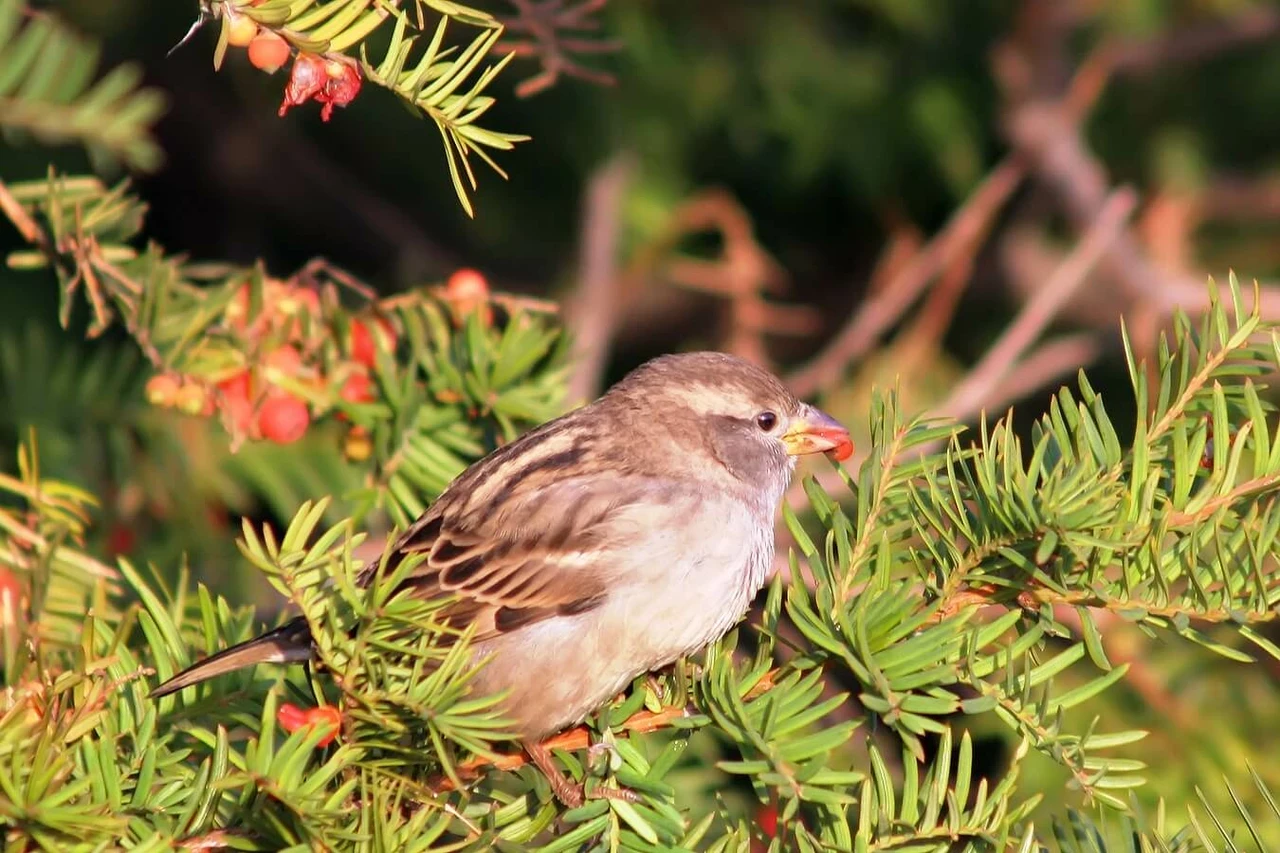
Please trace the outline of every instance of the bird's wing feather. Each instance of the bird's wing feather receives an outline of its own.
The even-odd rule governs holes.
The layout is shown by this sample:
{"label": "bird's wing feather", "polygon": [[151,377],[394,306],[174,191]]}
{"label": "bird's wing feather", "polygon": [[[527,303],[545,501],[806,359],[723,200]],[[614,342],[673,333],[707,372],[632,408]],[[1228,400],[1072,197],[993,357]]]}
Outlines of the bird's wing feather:
{"label": "bird's wing feather", "polygon": [[622,476],[610,478],[573,476],[529,486],[496,502],[490,513],[477,513],[460,494],[445,495],[392,545],[391,558],[397,561],[413,554],[426,555],[404,584],[425,597],[455,596],[446,617],[456,626],[475,623],[478,640],[554,617],[586,612],[602,603],[615,575],[621,568],[620,552],[643,527],[619,522],[668,485],[647,478]]}

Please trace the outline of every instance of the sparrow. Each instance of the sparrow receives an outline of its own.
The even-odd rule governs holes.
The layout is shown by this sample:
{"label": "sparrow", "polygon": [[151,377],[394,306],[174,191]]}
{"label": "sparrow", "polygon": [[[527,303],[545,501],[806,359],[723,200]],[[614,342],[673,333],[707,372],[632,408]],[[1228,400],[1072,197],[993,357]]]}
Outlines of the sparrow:
{"label": "sparrow", "polygon": [[[765,582],[773,560],[775,516],[799,456],[828,451],[841,460],[853,451],[848,431],[833,418],[796,398],[773,374],[735,356],[703,352],[661,356],[635,369],[596,401],[554,419],[487,455],[459,475],[425,513],[391,542],[385,572],[410,555],[426,555],[405,582],[418,595],[452,597],[447,618],[456,625],[474,625],[473,655],[484,663],[471,683],[480,694],[506,693],[503,707],[534,763],[546,774],[562,803],[581,805],[583,792],[560,773],[541,740],[580,722],[636,678],[701,649],[738,623]],[[308,626],[302,618],[216,654],[170,678],[151,693],[157,698],[229,671],[265,662],[303,662],[314,656]],[[364,566],[359,582],[368,584],[382,560]]]}

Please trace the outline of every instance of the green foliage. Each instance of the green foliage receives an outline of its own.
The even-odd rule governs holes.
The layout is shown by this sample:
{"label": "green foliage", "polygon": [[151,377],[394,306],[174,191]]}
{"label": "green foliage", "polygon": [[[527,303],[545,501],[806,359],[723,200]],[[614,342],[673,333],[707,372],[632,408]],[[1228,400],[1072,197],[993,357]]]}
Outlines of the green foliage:
{"label": "green foliage", "polygon": [[[391,91],[432,120],[441,134],[448,167],[458,199],[469,216],[474,214],[470,198],[477,185],[469,155],[476,154],[498,174],[507,177],[485,149],[510,151],[516,142],[528,140],[527,136],[486,130],[475,124],[496,101],[483,92],[512,58],[511,53],[476,73],[489,58],[503,29],[489,13],[444,0],[414,0],[409,11],[396,4],[371,0],[276,0],[253,6],[246,0],[222,1],[209,4],[223,22],[214,56],[215,68],[220,66],[228,46],[232,15],[242,15],[277,33],[298,50],[310,54],[341,54],[358,46],[366,80]],[[381,62],[369,61],[367,43],[390,19],[395,22]],[[449,22],[480,29],[480,33],[460,48],[443,44]],[[430,33],[428,47],[418,50],[420,37]],[[434,27],[427,26],[428,19],[437,19]]]}
{"label": "green foliage", "polygon": [[20,0],[0,0],[0,128],[10,137],[30,136],[44,143],[74,142],[85,146],[97,161],[119,161],[135,169],[154,170],[163,157],[149,130],[163,110],[163,100],[156,90],[140,88],[141,71],[130,64],[116,67],[100,80],[94,80],[99,50],[97,45],[73,33],[53,15],[28,13]]}
{"label": "green foliage", "polygon": [[507,176],[484,149],[511,150],[516,142],[528,140],[527,136],[489,131],[474,124],[496,101],[482,93],[515,54],[511,54],[482,72],[466,90],[461,90],[468,79],[493,48],[501,34],[501,29],[493,24],[452,59],[447,59],[454,50],[442,48],[448,18],[442,17],[427,47],[409,68],[410,58],[418,40],[414,37],[406,37],[407,21],[402,15],[398,20],[384,59],[376,67],[365,61],[365,73],[370,81],[388,88],[422,111],[436,123],[441,134],[449,170],[459,199],[468,214],[474,215],[467,190],[474,191],[477,185],[469,156],[474,153],[500,175]]}
{"label": "green foliage", "polygon": [[[412,561],[360,588],[362,531],[379,507],[402,526],[473,459],[559,411],[564,339],[543,313],[459,311],[435,290],[378,301],[331,270],[310,268],[282,281],[258,266],[195,265],[139,241],[145,208],[126,188],[52,173],[46,181],[0,188],[30,249],[9,256],[12,266],[55,271],[65,327],[94,336],[125,331],[144,358],[114,342],[87,355],[26,333],[0,341],[4,399],[25,404],[5,426],[22,435],[41,401],[42,461],[56,461],[62,479],[48,477],[24,449],[16,477],[0,477],[0,813],[8,849],[699,850],[1168,850],[1277,846],[1276,770],[1261,763],[1249,778],[1218,783],[1218,770],[1275,745],[1270,731],[1239,726],[1239,711],[1268,700],[1243,686],[1194,721],[1195,735],[1170,746],[1136,722],[1138,671],[1174,649],[1184,662],[1170,688],[1223,683],[1257,658],[1275,658],[1276,490],[1280,475],[1274,412],[1261,379],[1280,368],[1277,329],[1243,307],[1236,285],[1195,325],[1181,317],[1155,365],[1129,364],[1138,427],[1130,436],[1087,379],[1060,394],[1024,443],[1006,420],[983,426],[971,446],[950,426],[905,417],[894,394],[876,397],[869,417],[874,449],[840,501],[806,482],[812,511],[786,518],[798,549],[750,624],[650,683],[643,679],[590,722],[591,739],[606,749],[556,753],[575,779],[636,790],[639,803],[597,800],[566,813],[533,770],[488,767],[508,746],[491,698],[469,695],[466,639],[437,624],[441,603],[392,594]],[[957,191],[973,181],[982,131],[961,125],[969,93],[944,69],[917,65],[900,75],[892,48],[840,49],[791,10],[762,14],[777,29],[764,62],[723,62],[737,48],[696,48],[710,74],[693,74],[652,45],[636,50],[665,106],[687,102],[694,131],[705,132],[718,111],[732,118],[734,145],[787,138],[783,168],[757,169],[762,180],[837,172],[880,195],[887,177],[923,158]],[[192,583],[179,557],[108,564],[90,522],[97,491],[111,514],[124,500],[74,464],[90,453],[57,440],[64,419],[97,424],[119,470],[142,470],[130,491],[176,503],[204,476],[259,498],[287,525],[244,523],[241,555],[311,623],[328,673],[260,667],[153,702],[147,688],[193,659],[255,634],[264,617]],[[509,147],[517,138],[479,130],[496,31],[483,15],[439,0],[404,3],[278,1],[236,6],[310,51],[353,49],[394,16],[386,58],[363,69],[437,121],[460,198],[475,184],[466,156]],[[148,371],[214,387],[234,370],[302,396],[322,423],[287,449],[251,441],[228,461],[225,436],[208,421],[177,420],[140,402],[138,385]],[[355,322],[389,322],[396,339],[375,335],[372,402],[341,397]],[[953,37],[938,3],[861,3],[902,30]],[[320,730],[282,731],[283,703],[324,703],[343,712],[339,741],[322,747]],[[0,75],[35,44],[60,45],[36,17],[0,50]],[[321,294],[317,313],[277,325],[281,298],[307,287]],[[279,376],[267,356],[305,338],[307,376]],[[899,124],[917,124],[925,153],[895,144],[880,117],[893,102]],[[348,464],[336,450],[342,431],[366,431],[370,459]],[[187,543],[204,522],[194,499],[165,525]],[[980,736],[995,732],[1013,748],[1002,764],[981,766]],[[1127,632],[1155,640],[1147,657],[1122,659],[1113,641]],[[482,30],[452,53],[444,45],[444,18]],[[1186,783],[1199,794],[1189,811],[1155,802]],[[756,808],[777,806],[779,837],[766,839]],[[765,111],[723,94],[767,87]],[[42,51],[25,92],[50,92]]]}
{"label": "green foliage", "polygon": [[[484,769],[506,739],[494,699],[470,694],[467,641],[436,618],[443,603],[394,592],[412,560],[360,587],[355,526],[346,518],[325,525],[326,501],[304,504],[283,531],[244,525],[243,554],[307,617],[327,676],[277,668],[235,673],[153,703],[146,684],[256,631],[252,614],[183,581],[166,591],[125,560],[114,571],[80,552],[88,495],[41,479],[27,456],[22,479],[0,483],[27,506],[3,515],[5,565],[30,589],[5,636],[6,699],[0,730],[8,819],[29,842],[71,850],[99,845],[233,844],[242,849],[505,849],[738,850],[761,831],[732,796],[710,811],[689,811],[699,765],[688,756],[716,750],[715,787],[745,783],[749,798],[778,804],[777,850],[1029,850],[1048,843],[1063,849],[1182,849],[1193,840],[1212,850],[1233,825],[1271,844],[1275,780],[1257,770],[1253,803],[1228,786],[1235,817],[1206,797],[1176,832],[1162,810],[1148,820],[1131,797],[1144,789],[1143,762],[1126,754],[1146,733],[1111,729],[1089,711],[1128,671],[1108,660],[1091,615],[1112,610],[1146,630],[1238,659],[1270,647],[1253,626],[1270,618],[1275,563],[1269,527],[1277,473],[1255,375],[1280,366],[1273,330],[1244,307],[1232,281],[1228,308],[1216,303],[1198,329],[1180,322],[1155,371],[1156,393],[1135,364],[1133,385],[1144,425],[1125,446],[1086,381],[1077,396],[1063,390],[1026,454],[1001,421],[966,448],[952,427],[900,417],[892,395],[878,397],[870,418],[877,449],[849,483],[857,498],[849,512],[811,484],[812,523],[786,515],[799,552],[769,590],[758,622],[649,683],[643,680],[590,724],[603,753],[558,752],[567,772],[589,784],[630,787],[640,801],[597,800],[563,813],[538,774]],[[503,387],[529,387],[543,338],[529,338],[503,355],[459,344],[449,327],[424,319],[411,350],[439,376],[455,372],[478,400]],[[1057,823],[1036,817],[1040,796],[1019,783],[1034,755],[1062,766],[1083,807]],[[319,748],[320,730],[281,731],[276,712],[284,700],[333,705],[343,713],[338,743]],[[1008,730],[1017,746],[998,776],[977,777],[971,728],[985,720]],[[684,708],[647,733],[636,721]],[[1224,439],[1207,449],[1208,418]],[[949,442],[941,452],[918,452],[941,437]],[[1079,629],[1062,622],[1066,612],[1080,614]],[[779,643],[793,629],[804,640]]]}
{"label": "green foliage", "polygon": [[[342,418],[366,431],[372,446],[373,478],[361,485],[341,473],[322,481],[343,486],[350,510],[361,517],[374,508],[385,508],[400,525],[417,516],[470,461],[560,412],[565,338],[541,316],[515,301],[461,316],[435,291],[419,290],[377,303],[369,302],[368,290],[340,272],[315,263],[284,282],[270,277],[262,268],[186,263],[153,244],[139,250],[133,243],[144,222],[145,206],[122,184],[110,189],[94,178],[50,175],[47,180],[12,185],[7,191],[31,218],[38,248],[11,253],[9,265],[30,270],[51,265],[60,282],[60,318],[66,327],[81,306],[90,310],[89,336],[101,335],[117,323],[123,325],[156,370],[176,372],[217,400],[219,382],[245,371],[303,399],[318,413]],[[239,481],[253,481],[284,516],[304,497],[294,486],[316,467],[313,454],[295,456],[300,470],[286,460],[266,466],[260,450],[230,466]],[[369,403],[346,401],[341,395],[352,361],[351,329],[355,323],[393,329],[397,339],[379,349],[370,376],[377,395]],[[281,347],[300,348],[310,373],[284,376],[269,361]],[[14,387],[40,381],[39,360],[20,369],[13,363],[9,375]],[[303,291],[318,294],[315,314],[286,306]],[[227,417],[237,444],[244,438]]]}

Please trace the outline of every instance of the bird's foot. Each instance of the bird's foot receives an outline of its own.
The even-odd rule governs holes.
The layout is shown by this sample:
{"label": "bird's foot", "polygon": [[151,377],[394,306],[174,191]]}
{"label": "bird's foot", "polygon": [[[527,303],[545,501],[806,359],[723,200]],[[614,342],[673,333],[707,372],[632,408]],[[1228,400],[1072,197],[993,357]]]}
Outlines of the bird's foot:
{"label": "bird's foot", "polygon": [[593,786],[588,792],[584,784],[574,783],[558,771],[554,777],[548,776],[554,794],[568,809],[579,808],[587,800],[608,799],[619,800],[631,803],[638,803],[641,799],[637,793],[627,788],[604,786]]}
{"label": "bird's foot", "polygon": [[[525,749],[534,763],[550,784],[553,793],[560,802],[570,809],[580,807],[587,799],[615,799],[631,802],[639,802],[639,797],[635,792],[628,789],[604,786],[592,786],[589,791],[584,784],[574,782],[563,774],[554,761],[548,741],[543,743],[525,742]],[[589,747],[589,751],[594,751],[600,746],[604,752],[613,749],[612,745],[602,743]]]}

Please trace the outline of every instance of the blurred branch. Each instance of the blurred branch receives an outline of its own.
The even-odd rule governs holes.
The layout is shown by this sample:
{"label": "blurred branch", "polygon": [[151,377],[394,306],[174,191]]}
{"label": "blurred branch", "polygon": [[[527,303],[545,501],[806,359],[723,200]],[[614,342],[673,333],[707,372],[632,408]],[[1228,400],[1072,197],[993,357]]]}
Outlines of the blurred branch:
{"label": "blurred branch", "polygon": [[1091,271],[1122,232],[1137,203],[1136,194],[1127,187],[1113,192],[1083,238],[1058,269],[1023,307],[1015,319],[939,408],[941,414],[959,419],[970,417],[982,410],[990,396],[1010,373],[1021,356],[1040,336],[1059,311],[1084,282]]}
{"label": "blurred branch", "polygon": [[898,320],[934,278],[979,240],[997,213],[1020,183],[1025,173],[1024,165],[1016,158],[1010,157],[1001,162],[984,180],[950,220],[882,290],[864,303],[822,352],[788,377],[788,384],[798,396],[807,397],[838,382],[849,365],[865,354],[886,330]]}
{"label": "blurred branch", "polygon": [[[1039,56],[1007,43],[996,50],[995,73],[1012,102],[1005,130],[1016,151],[1023,156],[1032,172],[1053,191],[1070,220],[1083,232],[1097,218],[1111,191],[1105,169],[1088,148],[1080,130],[1084,108],[1093,103],[1105,86],[1115,66],[1109,47],[1103,46],[1093,53],[1081,66],[1061,101],[1031,96],[1025,84]],[[1113,239],[1103,261],[1130,301],[1150,303],[1163,315],[1179,308],[1198,314],[1208,308],[1208,296],[1201,276],[1177,274],[1161,270],[1147,258],[1127,228]],[[1260,292],[1264,317],[1280,317],[1280,292],[1265,286]],[[1245,291],[1246,300],[1252,300],[1252,293]]]}
{"label": "blurred branch", "polygon": [[631,156],[619,155],[594,171],[589,179],[584,201],[577,290],[567,301],[565,312],[567,325],[574,338],[573,372],[568,389],[569,403],[593,399],[599,393],[618,316],[620,280],[617,265],[618,240],[622,203],[634,166]]}
{"label": "blurred branch", "polygon": [[722,242],[720,257],[712,260],[678,255],[657,267],[676,286],[725,298],[729,303],[728,333],[720,348],[758,364],[767,365],[769,361],[764,340],[767,335],[803,336],[815,332],[819,320],[812,307],[774,303],[766,300],[766,293],[780,294],[786,291],[787,273],[755,239],[751,218],[734,198],[722,190],[710,190],[697,195],[677,209],[667,233],[654,245],[665,247],[674,246],[682,236],[714,231],[720,235]]}
{"label": "blurred branch", "polygon": [[1201,23],[1168,32],[1154,39],[1116,44],[1108,48],[1110,66],[1117,72],[1149,73],[1172,63],[1182,64],[1200,61],[1247,44],[1267,40],[1280,34],[1280,10],[1272,6],[1261,6],[1238,13],[1215,23]]}
{"label": "blurred branch", "polygon": [[517,13],[514,17],[498,17],[508,33],[527,35],[528,39],[503,39],[494,49],[500,53],[540,59],[542,71],[516,85],[515,94],[522,98],[530,97],[555,85],[561,75],[600,85],[614,85],[617,79],[610,73],[586,67],[570,57],[568,53],[599,54],[616,52],[623,47],[619,40],[596,40],[562,35],[563,31],[592,32],[600,28],[599,22],[588,16],[604,8],[609,0],[584,0],[576,6],[569,7],[565,0],[507,0]]}
{"label": "blurred branch", "polygon": [[1101,354],[1103,349],[1098,333],[1084,332],[1055,339],[1047,342],[1032,351],[1008,372],[990,394],[987,407],[994,411],[1005,408],[1018,400],[1095,362]]}

